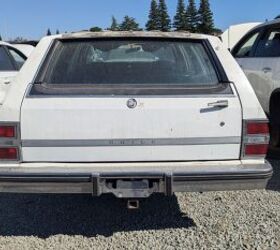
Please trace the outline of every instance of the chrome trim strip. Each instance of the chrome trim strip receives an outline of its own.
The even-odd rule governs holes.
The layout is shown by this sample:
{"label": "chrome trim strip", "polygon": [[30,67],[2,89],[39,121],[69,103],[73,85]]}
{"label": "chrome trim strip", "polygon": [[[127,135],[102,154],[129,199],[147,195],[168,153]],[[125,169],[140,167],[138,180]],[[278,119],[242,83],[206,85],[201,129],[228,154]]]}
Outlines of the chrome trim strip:
{"label": "chrome trim strip", "polygon": [[179,145],[205,145],[228,144],[241,144],[241,137],[235,136],[237,137],[231,136],[233,137],[204,137],[198,138],[200,137],[194,138],[173,138],[137,139],[123,139],[85,140],[22,140],[22,146],[25,147],[105,147],[110,146],[108,147],[119,146],[169,146],[174,145],[172,146]]}

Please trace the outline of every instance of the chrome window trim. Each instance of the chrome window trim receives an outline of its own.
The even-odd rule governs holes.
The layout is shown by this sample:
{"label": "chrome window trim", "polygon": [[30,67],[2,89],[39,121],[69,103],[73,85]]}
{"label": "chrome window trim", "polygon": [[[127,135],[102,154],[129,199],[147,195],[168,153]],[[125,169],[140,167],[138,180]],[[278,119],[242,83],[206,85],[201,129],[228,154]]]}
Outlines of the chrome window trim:
{"label": "chrome window trim", "polygon": [[182,94],[176,95],[172,94],[162,95],[158,94],[150,95],[139,95],[141,94],[133,95],[129,94],[125,95],[105,95],[83,94],[65,94],[57,95],[59,94],[47,95],[41,95],[31,94],[33,84],[31,83],[28,85],[25,98],[29,99],[54,98],[93,98],[97,99],[108,98],[155,98],[161,99],[176,98],[218,98],[224,97],[229,98],[236,98],[237,96],[237,92],[233,90],[234,86],[233,82],[229,82],[227,87],[228,89],[228,93],[220,92],[222,93],[204,94],[206,93],[201,94],[201,93],[196,94],[192,93],[188,94]]}
{"label": "chrome window trim", "polygon": [[90,98],[98,99],[107,98],[116,98],[114,99],[123,98],[143,98],[147,99],[152,98],[162,99],[175,98],[179,98],[177,99],[184,98],[219,98],[223,97],[228,98],[234,98],[237,96],[233,94],[219,94],[221,95],[216,94],[210,95],[204,94],[192,95],[194,94],[186,95],[150,95],[152,96],[146,95],[126,95],[114,96],[102,95],[98,96],[90,95],[74,95],[76,96],[70,95],[48,95],[50,96],[42,95],[29,95],[29,94],[25,97],[28,99],[38,99],[57,98],[77,98],[75,99],[81,98],[85,98],[83,99]]}

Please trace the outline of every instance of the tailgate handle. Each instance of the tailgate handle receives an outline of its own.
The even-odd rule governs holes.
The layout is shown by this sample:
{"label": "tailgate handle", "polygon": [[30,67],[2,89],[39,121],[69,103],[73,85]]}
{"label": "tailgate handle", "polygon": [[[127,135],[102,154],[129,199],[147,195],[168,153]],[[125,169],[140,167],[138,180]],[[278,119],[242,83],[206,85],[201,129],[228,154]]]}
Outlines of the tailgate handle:
{"label": "tailgate handle", "polygon": [[208,107],[216,108],[214,107],[221,108],[225,108],[229,106],[228,100],[220,100],[222,101],[218,101],[213,103],[210,103],[209,102]]}

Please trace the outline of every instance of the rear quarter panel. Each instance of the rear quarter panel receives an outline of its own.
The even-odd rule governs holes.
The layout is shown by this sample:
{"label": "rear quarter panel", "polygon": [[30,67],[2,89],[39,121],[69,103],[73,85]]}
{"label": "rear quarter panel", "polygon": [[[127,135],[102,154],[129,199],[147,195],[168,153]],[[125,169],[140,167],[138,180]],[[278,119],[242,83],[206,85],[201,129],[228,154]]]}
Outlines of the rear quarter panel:
{"label": "rear quarter panel", "polygon": [[28,88],[28,86],[33,80],[38,69],[54,38],[52,37],[44,37],[35,49],[31,56],[27,60],[13,81],[9,90],[4,99],[0,108],[0,113],[1,121],[18,122],[20,121],[20,108],[25,94]]}
{"label": "rear quarter panel", "polygon": [[208,37],[208,38],[218,57],[221,62],[228,77],[231,82],[233,82],[236,89],[239,95],[243,111],[243,119],[266,119],[266,116],[251,85],[247,78],[245,74],[231,54],[227,49],[217,37]]}

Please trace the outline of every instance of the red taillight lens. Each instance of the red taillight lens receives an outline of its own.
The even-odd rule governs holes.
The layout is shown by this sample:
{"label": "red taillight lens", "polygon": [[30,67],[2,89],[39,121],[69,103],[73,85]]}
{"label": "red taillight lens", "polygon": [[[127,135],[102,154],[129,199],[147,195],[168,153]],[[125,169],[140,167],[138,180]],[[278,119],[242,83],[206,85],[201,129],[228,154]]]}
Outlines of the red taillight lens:
{"label": "red taillight lens", "polygon": [[20,140],[18,132],[17,134],[17,129],[19,126],[19,124],[14,122],[4,122],[0,124],[0,161],[19,161],[20,157]]}
{"label": "red taillight lens", "polygon": [[269,128],[268,123],[259,123],[255,122],[257,123],[251,122],[253,123],[247,123],[247,133],[248,135],[265,134],[269,134]]}
{"label": "red taillight lens", "polygon": [[245,121],[245,126],[243,138],[243,157],[263,157],[267,154],[268,150],[269,138],[269,126],[267,121],[256,121],[252,120],[254,121]]}
{"label": "red taillight lens", "polygon": [[18,158],[18,149],[13,147],[9,148],[0,148],[0,160],[17,160]]}
{"label": "red taillight lens", "polygon": [[16,133],[15,132],[15,127],[13,126],[0,126],[0,137],[5,138],[11,138],[15,137]]}
{"label": "red taillight lens", "polygon": [[264,144],[260,145],[256,144],[257,145],[246,145],[245,148],[245,155],[248,156],[249,156],[266,155],[268,150],[268,144]]}

